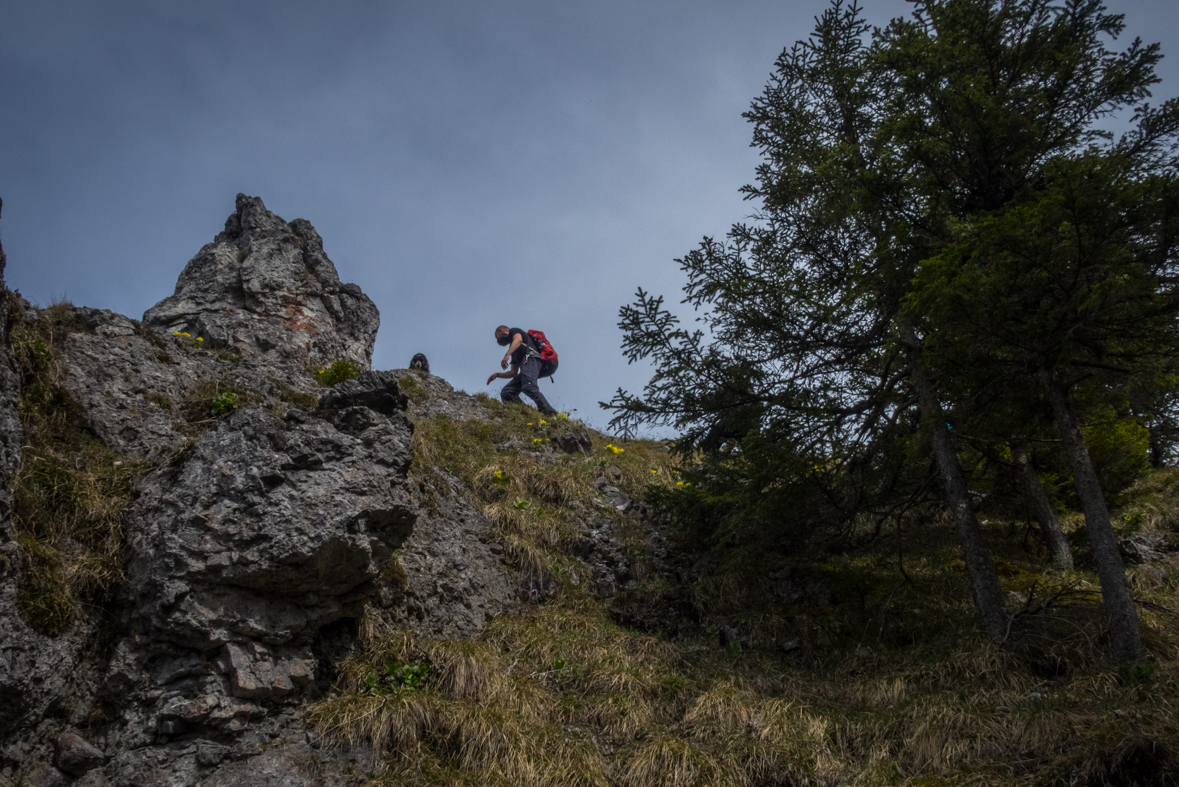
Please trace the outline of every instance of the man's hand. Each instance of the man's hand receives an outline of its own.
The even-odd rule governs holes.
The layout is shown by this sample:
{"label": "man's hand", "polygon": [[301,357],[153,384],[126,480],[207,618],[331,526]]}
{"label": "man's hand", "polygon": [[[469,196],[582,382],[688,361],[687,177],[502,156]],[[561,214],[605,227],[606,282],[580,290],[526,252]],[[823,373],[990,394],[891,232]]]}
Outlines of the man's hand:
{"label": "man's hand", "polygon": [[500,377],[499,373],[494,373],[489,376],[487,383],[489,385],[496,379]]}
{"label": "man's hand", "polygon": [[508,368],[509,362],[511,358],[511,352],[505,355],[501,361],[501,368],[505,370]]}

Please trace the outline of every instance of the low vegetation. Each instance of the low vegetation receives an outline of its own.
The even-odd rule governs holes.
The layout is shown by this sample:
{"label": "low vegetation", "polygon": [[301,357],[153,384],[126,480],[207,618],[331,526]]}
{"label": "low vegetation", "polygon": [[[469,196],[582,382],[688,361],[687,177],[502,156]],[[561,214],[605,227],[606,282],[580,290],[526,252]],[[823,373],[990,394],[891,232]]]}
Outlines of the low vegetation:
{"label": "low vegetation", "polygon": [[238,387],[221,381],[203,381],[194,385],[189,391],[181,405],[181,411],[195,433],[202,431],[219,418],[230,414],[237,409],[258,401],[257,397]]}
{"label": "low vegetation", "polygon": [[406,375],[399,378],[399,386],[402,392],[406,394],[409,399],[416,404],[420,404],[429,398],[429,393],[423,384],[417,379],[417,375],[424,374],[415,370],[411,370],[411,374]]}
{"label": "low vegetation", "polygon": [[321,368],[311,370],[312,374],[319,383],[326,387],[330,387],[346,380],[353,379],[359,376],[363,370],[359,363],[348,359],[339,359]]}
{"label": "low vegetation", "polygon": [[[657,441],[609,441],[593,433],[591,456],[543,452],[562,431],[582,431],[584,427],[485,399],[490,420],[454,422],[444,417],[417,424],[413,469],[428,499],[440,473],[461,479],[519,568],[549,588],[514,613],[500,616],[474,641],[438,640],[368,622],[361,652],[346,665],[332,695],[310,709],[310,719],[333,741],[373,746],[384,758],[375,785],[921,785],[1163,785],[1179,777],[1179,620],[1179,571],[1175,561],[1130,569],[1151,660],[1132,668],[1118,667],[1110,652],[1097,580],[1082,552],[1077,572],[1057,572],[1022,520],[989,520],[985,525],[1013,617],[1013,637],[998,648],[981,635],[950,519],[934,510],[910,513],[887,537],[857,541],[861,546],[801,557],[735,552],[723,542],[695,544],[679,533],[691,559],[680,565],[682,581],[652,571],[642,524],[610,509],[641,580],[637,590],[612,599],[597,598],[587,590],[587,568],[572,555],[573,521],[592,509],[600,475],[642,501],[696,493],[691,474]],[[1172,532],[1179,472],[1161,470],[1129,490],[1119,521],[1124,531]],[[683,591],[692,621],[675,628],[621,626],[623,607],[637,599],[659,604]],[[824,591],[775,596],[774,577]],[[408,667],[419,677],[411,690],[392,688]],[[1065,517],[1067,529],[1082,526],[1077,517]]]}
{"label": "low vegetation", "polygon": [[70,304],[58,304],[23,316],[12,326],[12,345],[22,380],[19,410],[24,436],[21,459],[14,481],[14,521],[22,558],[22,572],[18,590],[18,606],[26,624],[39,633],[56,636],[68,627],[83,605],[101,605],[116,582],[122,578],[123,511],[130,502],[133,483],[146,466],[128,461],[105,448],[87,430],[79,407],[60,386],[59,345],[67,334],[84,328],[75,322]]}

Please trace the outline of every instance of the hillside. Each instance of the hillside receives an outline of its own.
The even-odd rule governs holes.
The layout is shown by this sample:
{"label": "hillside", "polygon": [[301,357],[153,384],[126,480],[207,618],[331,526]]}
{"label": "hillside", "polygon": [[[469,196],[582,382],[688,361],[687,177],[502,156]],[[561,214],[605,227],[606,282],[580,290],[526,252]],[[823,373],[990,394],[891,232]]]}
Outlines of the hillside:
{"label": "hillside", "polygon": [[1119,520],[1152,661],[1120,671],[1107,651],[1097,580],[1079,547],[1077,571],[1055,572],[1023,521],[989,521],[986,527],[1018,629],[1009,646],[994,648],[979,633],[953,530],[945,516],[914,515],[879,537],[793,554],[751,554],[721,540],[703,543],[670,523],[653,501],[707,486],[709,479],[659,441],[621,441],[569,419],[453,390],[443,379],[410,370],[368,370],[379,316],[358,287],[341,283],[311,224],[277,218],[255,198],[240,196],[224,230],[189,262],[173,295],[137,319],[65,303],[36,309],[7,292],[0,436],[5,483],[0,518],[0,776],[13,785],[707,785],[1172,784],[1179,776],[1179,537],[1179,472],[1159,471],[1130,492]]}

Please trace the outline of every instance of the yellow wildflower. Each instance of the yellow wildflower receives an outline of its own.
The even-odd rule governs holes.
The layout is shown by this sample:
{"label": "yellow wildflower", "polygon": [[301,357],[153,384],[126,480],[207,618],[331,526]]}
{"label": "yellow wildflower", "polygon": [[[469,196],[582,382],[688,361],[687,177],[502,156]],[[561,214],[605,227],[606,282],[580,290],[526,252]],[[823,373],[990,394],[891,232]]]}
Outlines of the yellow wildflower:
{"label": "yellow wildflower", "polygon": [[198,337],[197,340],[199,342],[203,342],[204,340],[204,338],[202,337]]}

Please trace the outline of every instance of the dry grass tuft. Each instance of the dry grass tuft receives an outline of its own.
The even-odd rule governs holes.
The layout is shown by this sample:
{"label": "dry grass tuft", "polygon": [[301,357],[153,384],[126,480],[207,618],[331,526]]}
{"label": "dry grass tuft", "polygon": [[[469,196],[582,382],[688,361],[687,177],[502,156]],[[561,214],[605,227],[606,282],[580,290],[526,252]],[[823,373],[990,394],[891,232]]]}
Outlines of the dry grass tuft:
{"label": "dry grass tuft", "polygon": [[377,697],[362,693],[358,689],[333,700],[312,705],[307,712],[307,719],[319,728],[329,742],[350,747],[368,746],[379,752],[391,750],[412,754],[420,749],[422,740],[439,726],[445,711],[437,696],[427,692],[407,692]]}
{"label": "dry grass tuft", "polygon": [[683,719],[684,725],[698,737],[724,737],[735,732],[750,731],[760,724],[760,697],[737,688],[734,681],[727,679],[718,682],[697,697]]}
{"label": "dry grass tuft", "polygon": [[433,673],[432,681],[439,691],[456,699],[478,703],[497,702],[515,706],[520,712],[530,713],[533,706],[528,703],[519,703],[520,692],[500,654],[486,643],[478,640],[453,641],[449,640],[426,640],[416,646],[431,665]]}
{"label": "dry grass tuft", "polygon": [[660,785],[664,787],[694,787],[698,785],[714,785],[718,787],[743,784],[743,780],[736,778],[737,774],[725,768],[712,753],[671,734],[658,734],[638,746],[637,750],[629,757],[619,780],[620,784],[630,787],[647,787],[651,785]]}

